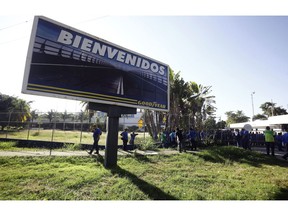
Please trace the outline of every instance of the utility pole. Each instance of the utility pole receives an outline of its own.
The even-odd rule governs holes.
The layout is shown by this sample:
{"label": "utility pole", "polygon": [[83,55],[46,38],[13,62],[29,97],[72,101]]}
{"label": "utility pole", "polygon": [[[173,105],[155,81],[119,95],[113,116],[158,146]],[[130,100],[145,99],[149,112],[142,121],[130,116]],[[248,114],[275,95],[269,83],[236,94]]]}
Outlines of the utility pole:
{"label": "utility pole", "polygon": [[253,121],[254,115],[254,106],[253,95],[256,93],[254,92],[251,93],[252,109],[252,116],[251,121]]}

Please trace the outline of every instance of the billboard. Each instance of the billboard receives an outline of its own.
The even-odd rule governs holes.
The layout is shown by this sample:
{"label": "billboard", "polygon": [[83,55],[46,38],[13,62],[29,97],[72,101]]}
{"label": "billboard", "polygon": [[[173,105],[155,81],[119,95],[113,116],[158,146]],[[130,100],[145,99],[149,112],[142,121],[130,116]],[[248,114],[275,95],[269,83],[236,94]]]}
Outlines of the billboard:
{"label": "billboard", "polygon": [[70,99],[129,107],[165,111],[169,111],[169,67],[165,64],[153,59],[94,36],[42,16],[35,16],[30,41],[26,62],[22,89],[22,93]]}

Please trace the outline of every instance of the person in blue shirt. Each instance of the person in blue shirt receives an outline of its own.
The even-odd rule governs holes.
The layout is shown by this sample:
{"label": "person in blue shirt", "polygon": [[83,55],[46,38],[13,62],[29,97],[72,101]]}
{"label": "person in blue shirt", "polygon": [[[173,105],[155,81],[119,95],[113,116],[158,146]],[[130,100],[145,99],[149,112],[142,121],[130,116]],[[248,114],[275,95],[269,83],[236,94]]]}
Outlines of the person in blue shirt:
{"label": "person in blue shirt", "polygon": [[275,141],[277,145],[279,151],[283,151],[282,146],[283,138],[282,133],[278,133],[275,138]]}
{"label": "person in blue shirt", "polygon": [[[288,151],[288,130],[286,130],[286,131],[282,136],[282,140],[284,144],[285,147],[286,145],[286,151]],[[288,153],[285,154],[281,157],[286,160],[287,160],[288,157]]]}
{"label": "person in blue shirt", "polygon": [[100,139],[100,137],[102,133],[102,132],[95,124],[93,127],[93,138],[94,142],[91,150],[89,150],[91,151],[87,153],[92,154],[93,151],[96,150],[96,154],[99,154],[99,147],[98,143]]}
{"label": "person in blue shirt", "polygon": [[186,152],[184,139],[183,135],[183,131],[178,128],[176,129],[177,133],[176,131],[176,138],[177,136],[179,142],[178,144],[180,154],[182,151]]}
{"label": "person in blue shirt", "polygon": [[172,147],[176,147],[177,145],[177,141],[176,143],[177,137],[176,136],[176,132],[174,129],[169,135],[171,146]]}
{"label": "person in blue shirt", "polygon": [[121,139],[123,142],[123,150],[126,151],[127,150],[128,136],[128,129],[127,128],[119,135],[121,135]]}
{"label": "person in blue shirt", "polygon": [[134,144],[135,138],[138,134],[133,131],[130,135],[131,139],[130,137],[130,142],[129,143],[134,146]]}
{"label": "person in blue shirt", "polygon": [[241,137],[241,144],[244,149],[249,149],[249,132],[243,128],[242,129],[240,133]]}
{"label": "person in blue shirt", "polygon": [[197,135],[196,131],[192,128],[190,128],[189,135],[190,140],[191,144],[191,149],[193,152],[194,148],[196,152],[197,149],[197,145],[196,140]]}

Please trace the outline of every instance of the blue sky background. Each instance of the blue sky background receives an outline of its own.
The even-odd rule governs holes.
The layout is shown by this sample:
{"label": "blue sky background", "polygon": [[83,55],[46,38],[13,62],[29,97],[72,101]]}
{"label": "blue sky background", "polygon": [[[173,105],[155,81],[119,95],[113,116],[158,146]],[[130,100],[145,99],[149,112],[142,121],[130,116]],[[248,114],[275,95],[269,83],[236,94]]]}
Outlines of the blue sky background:
{"label": "blue sky background", "polygon": [[[252,106],[251,93],[256,92],[253,96],[255,114],[262,112],[259,107],[263,103],[272,101],[283,108],[288,109],[287,83],[288,79],[288,47],[287,38],[288,16],[236,16],[224,15],[209,16],[181,15],[174,16],[164,14],[160,16],[149,15],[141,16],[130,16],[117,15],[84,13],[76,17],[68,13],[66,17],[62,14],[46,12],[48,13],[43,15],[55,20],[111,42],[168,64],[176,72],[181,71],[181,75],[185,81],[194,81],[205,86],[212,86],[212,95],[216,96],[217,118],[226,119],[225,112],[242,110],[246,116],[252,117]],[[29,11],[25,13],[0,15],[0,57],[1,61],[0,68],[1,77],[0,82],[0,92],[5,94],[14,95],[27,100],[33,100],[32,108],[41,111],[47,111],[51,109],[75,112],[81,109],[78,102],[37,96],[25,95],[21,94],[21,90],[28,45],[35,11]]]}

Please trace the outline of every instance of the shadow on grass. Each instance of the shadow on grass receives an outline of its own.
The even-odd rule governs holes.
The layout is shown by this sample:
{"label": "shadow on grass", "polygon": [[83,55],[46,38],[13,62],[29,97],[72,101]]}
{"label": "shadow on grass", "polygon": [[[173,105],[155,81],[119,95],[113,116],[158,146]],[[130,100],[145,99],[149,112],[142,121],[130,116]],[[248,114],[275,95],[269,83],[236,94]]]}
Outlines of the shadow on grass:
{"label": "shadow on grass", "polygon": [[224,146],[220,147],[214,147],[210,149],[205,150],[197,154],[200,158],[202,158],[207,161],[209,161],[215,163],[234,163],[232,162],[246,163],[252,166],[259,167],[261,167],[263,164],[279,166],[284,167],[288,167],[288,165],[286,161],[279,160],[274,157],[265,155],[261,153],[253,151],[247,150],[246,150],[232,146]]}
{"label": "shadow on grass", "polygon": [[[162,191],[162,190],[155,186],[139,178],[139,177],[132,173],[124,169],[123,169],[117,165],[118,166],[112,167],[114,168],[109,168],[112,174],[116,174],[120,177],[123,178],[127,178],[144,193],[148,195],[149,199],[154,200],[177,200],[177,198],[169,194]],[[94,158],[99,162],[104,164],[104,158],[99,155]],[[141,160],[145,160],[148,158],[142,155],[141,156],[135,156],[140,158],[137,158]]]}
{"label": "shadow on grass", "polygon": [[140,154],[136,152],[135,152],[132,157],[136,159],[137,161],[141,162],[145,162],[154,163],[153,160],[152,160],[148,157],[145,155]]}
{"label": "shadow on grass", "polygon": [[125,170],[118,166],[115,167],[110,169],[112,173],[112,174],[116,174],[120,176],[120,177],[124,177],[129,178],[132,183],[136,186],[144,193],[148,195],[149,199],[154,200],[177,200],[177,198],[173,196],[162,191],[162,190],[155,186],[141,179],[134,174],[126,170]]}
{"label": "shadow on grass", "polygon": [[274,200],[288,200],[288,189],[286,188],[281,188],[279,192],[279,193],[276,194],[274,198]]}

